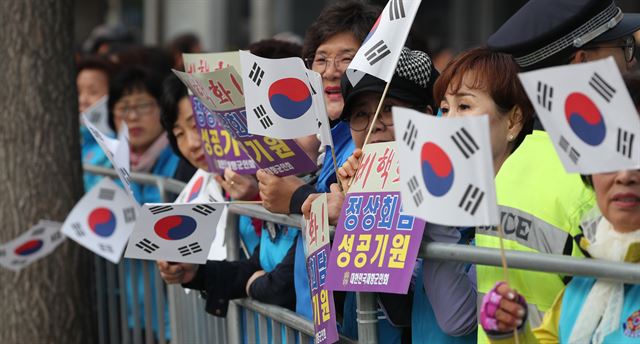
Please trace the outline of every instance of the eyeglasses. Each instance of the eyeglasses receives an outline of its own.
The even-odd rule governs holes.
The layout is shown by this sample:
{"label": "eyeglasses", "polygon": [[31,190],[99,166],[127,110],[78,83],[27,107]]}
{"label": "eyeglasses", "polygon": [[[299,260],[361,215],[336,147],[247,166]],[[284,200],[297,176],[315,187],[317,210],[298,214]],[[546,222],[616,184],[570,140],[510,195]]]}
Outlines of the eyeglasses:
{"label": "eyeglasses", "polygon": [[591,49],[606,48],[622,48],[624,52],[626,62],[630,62],[634,59],[636,46],[636,42],[634,36],[631,35],[624,38],[625,40],[623,44],[607,45],[597,45],[586,47],[581,48],[585,50]]}
{"label": "eyeglasses", "polygon": [[328,64],[333,60],[333,65],[335,69],[341,72],[345,71],[352,60],[354,56],[352,55],[345,55],[337,56],[332,59],[322,55],[318,55],[304,59],[307,68],[311,69],[321,74],[325,72]]}
{"label": "eyeglasses", "polygon": [[145,101],[147,102],[142,102],[133,105],[123,104],[116,105],[114,108],[114,114],[118,116],[123,118],[127,118],[130,114],[134,112],[141,116],[145,116],[151,114],[157,105],[155,101]]}
{"label": "eyeglasses", "polygon": [[[352,131],[358,132],[366,131],[369,127],[371,120],[375,114],[375,112],[365,111],[359,111],[356,109],[349,118],[349,124]],[[387,104],[383,104],[383,105],[377,119],[384,127],[384,129],[393,126],[393,121],[391,109],[392,105]]]}

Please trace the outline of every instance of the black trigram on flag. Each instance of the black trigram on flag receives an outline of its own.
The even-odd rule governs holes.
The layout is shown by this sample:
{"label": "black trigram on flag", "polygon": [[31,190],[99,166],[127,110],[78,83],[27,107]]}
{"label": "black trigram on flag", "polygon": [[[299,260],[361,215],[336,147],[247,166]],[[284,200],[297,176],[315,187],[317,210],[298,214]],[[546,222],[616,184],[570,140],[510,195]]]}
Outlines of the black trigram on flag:
{"label": "black trigram on flag", "polygon": [[570,145],[569,141],[563,136],[560,136],[560,138],[558,144],[561,149],[567,154],[574,164],[577,164],[580,157],[580,153],[574,148]]}
{"label": "black trigram on flag", "polygon": [[27,260],[25,259],[15,259],[11,261],[11,265],[16,266],[21,266],[26,264],[27,262]]}
{"label": "black trigram on flag", "polygon": [[192,210],[201,214],[205,216],[207,216],[215,212],[217,210],[216,209],[208,205],[198,205],[193,208],[192,209]]}
{"label": "black trigram on flag", "polygon": [[159,246],[149,240],[145,238],[144,239],[138,242],[135,246],[143,250],[148,253],[152,253],[159,248]]}
{"label": "black trigram on flag", "polygon": [[99,244],[99,247],[102,251],[110,253],[113,253],[113,249],[111,245],[105,244]]}
{"label": "black trigram on flag", "polygon": [[632,151],[635,135],[632,133],[619,128],[617,132],[617,144],[616,148],[617,152],[629,158],[632,158]]}
{"label": "black trigram on flag", "polygon": [[403,2],[403,0],[391,0],[389,4],[390,5],[389,10],[389,15],[390,21],[395,21],[393,20],[401,19],[406,17]]}
{"label": "black trigram on flag", "polygon": [[99,131],[92,127],[89,127],[90,132],[91,132],[98,142],[99,141],[104,141],[104,139],[102,135]]}
{"label": "black trigram on flag", "polygon": [[380,39],[380,41],[376,43],[373,47],[366,51],[364,55],[371,66],[378,62],[385,57],[391,53],[384,41]]}
{"label": "black trigram on flag", "polygon": [[598,73],[594,73],[589,82],[589,85],[608,102],[612,99],[616,92],[616,90],[603,79]]}
{"label": "black trigram on flag", "polygon": [[114,199],[115,195],[115,190],[103,188],[102,187],[99,191],[98,196],[99,199],[104,200],[112,201]]}
{"label": "black trigram on flag", "polygon": [[60,232],[55,232],[55,233],[51,235],[50,240],[51,238],[51,242],[55,242],[61,239],[62,239],[62,233]]}
{"label": "black trigram on flag", "polygon": [[580,153],[572,147],[571,146],[569,153],[569,158],[575,163],[573,164],[577,164],[580,157]]}
{"label": "black trigram on flag", "polygon": [[123,209],[123,214],[125,223],[129,223],[135,221],[136,219],[135,209],[132,207],[127,208]]}
{"label": "black trigram on flag", "polygon": [[33,236],[37,236],[41,235],[45,232],[46,228],[42,227],[35,229],[32,233],[31,235]]}
{"label": "black trigram on flag", "polygon": [[410,191],[412,195],[412,197],[417,207],[419,207],[423,201],[424,199],[422,192],[420,189],[419,184],[417,178],[414,176],[409,179],[408,186]]}
{"label": "black trigram on flag", "polygon": [[553,88],[550,86],[539,81],[537,85],[537,103],[541,106],[545,108],[550,112],[552,108]]}
{"label": "black trigram on flag", "polygon": [[463,196],[460,201],[458,206],[465,211],[471,214],[471,215],[475,215],[476,212],[485,194],[486,193],[479,188],[469,184]]}
{"label": "black trigram on flag", "polygon": [[82,228],[81,224],[77,222],[70,225],[72,229],[78,237],[82,237],[85,235],[85,231]]}
{"label": "black trigram on flag", "polygon": [[270,117],[268,116],[266,111],[263,105],[261,105],[253,109],[253,111],[263,128],[266,129],[270,127],[274,124]]}
{"label": "black trigram on flag", "polygon": [[264,71],[258,64],[254,62],[251,72],[249,74],[249,78],[259,87],[264,76]]}
{"label": "black trigram on flag", "polygon": [[468,132],[465,128],[461,128],[461,129],[454,133],[451,137],[454,143],[465,157],[467,159],[477,152],[480,148],[473,138]]}
{"label": "black trigram on flag", "polygon": [[120,174],[128,186],[129,184],[130,186],[130,175],[128,171],[124,168],[119,168],[119,170]]}
{"label": "black trigram on flag", "polygon": [[149,208],[149,211],[155,215],[173,210],[173,207],[169,206],[154,206]]}
{"label": "black trigram on flag", "polygon": [[415,142],[417,137],[417,131],[416,126],[412,123],[411,119],[408,123],[407,127],[403,136],[403,140],[411,150],[413,150],[415,146]]}
{"label": "black trigram on flag", "polygon": [[88,118],[90,122],[94,123],[98,121],[100,114],[100,112],[98,111],[93,111],[87,115],[87,119]]}
{"label": "black trigram on flag", "polygon": [[180,247],[178,249],[179,253],[184,257],[193,254],[203,251],[198,242],[194,242],[194,243]]}

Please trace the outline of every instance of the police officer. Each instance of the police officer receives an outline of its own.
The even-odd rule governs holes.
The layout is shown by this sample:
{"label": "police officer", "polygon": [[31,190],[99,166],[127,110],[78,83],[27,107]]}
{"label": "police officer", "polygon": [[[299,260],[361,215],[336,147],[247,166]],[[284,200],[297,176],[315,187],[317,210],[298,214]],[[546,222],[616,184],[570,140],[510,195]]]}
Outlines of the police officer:
{"label": "police officer", "polygon": [[[582,256],[578,246],[574,244],[573,237],[580,233],[579,223],[583,214],[594,206],[594,196],[584,185],[578,175],[566,173],[549,137],[537,120],[532,133],[526,137],[520,146],[504,163],[496,178],[497,196],[501,213],[501,224],[506,232],[505,249]],[[635,42],[632,34],[640,28],[640,14],[623,13],[612,0],[530,0],[488,39],[488,47],[493,50],[511,54],[516,62],[526,71],[566,64],[586,62],[613,56],[622,73],[627,72],[634,63]],[[528,317],[533,327],[538,327],[545,311],[549,309],[558,293],[568,280],[562,276],[549,273],[511,270],[509,276],[510,286],[526,297],[528,304]],[[503,279],[501,268],[484,266],[477,266],[479,301],[498,281]],[[479,229],[476,235],[477,246],[499,248],[496,229]],[[479,330],[478,343],[487,343],[486,335]]]}

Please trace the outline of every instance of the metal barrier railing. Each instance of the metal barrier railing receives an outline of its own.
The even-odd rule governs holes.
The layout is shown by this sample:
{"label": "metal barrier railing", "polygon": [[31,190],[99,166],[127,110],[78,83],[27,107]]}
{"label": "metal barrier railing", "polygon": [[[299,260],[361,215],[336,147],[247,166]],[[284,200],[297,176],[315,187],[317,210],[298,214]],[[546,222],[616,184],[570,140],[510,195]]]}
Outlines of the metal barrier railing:
{"label": "metal barrier railing", "polygon": [[[236,300],[230,303],[225,325],[223,320],[206,325],[194,326],[198,318],[218,318],[205,316],[203,300],[194,300],[196,293],[192,293],[187,297],[181,297],[184,293],[178,285],[169,288],[169,305],[171,324],[172,342],[176,343],[207,342],[218,342],[239,343],[246,339],[264,338],[268,321],[272,323],[272,329],[276,329],[279,325],[285,326],[284,337],[280,331],[271,331],[277,343],[284,339],[296,338],[301,342],[313,337],[313,325],[310,321],[286,309],[271,305],[266,305],[251,299]],[[595,259],[588,259],[548,254],[534,253],[506,250],[506,256],[510,268],[556,273],[564,275],[589,276],[635,284],[640,284],[640,271],[636,264],[611,262]],[[422,243],[419,256],[424,258],[464,262],[483,265],[501,266],[500,254],[499,250],[465,245],[438,243]],[[273,214],[259,205],[241,204],[230,204],[229,209],[230,214],[226,233],[228,260],[237,260],[239,255],[238,236],[235,225],[237,218],[231,214],[244,215],[289,226],[302,227],[305,223],[300,215]],[[369,293],[356,293],[359,342],[368,343],[377,343],[376,322],[375,311],[377,307],[375,297]],[[179,193],[185,184],[171,179],[143,174],[131,173],[131,179],[136,182],[157,185],[165,202],[168,192]],[[111,321],[115,319],[112,307],[113,299],[108,299],[108,326],[101,324],[100,329],[101,336],[109,327],[109,332],[113,333],[113,325]],[[85,165],[85,171],[116,177],[114,170]],[[243,322],[247,324],[254,313],[258,315],[258,331],[246,331],[254,326],[244,326],[245,333],[241,332]],[[185,320],[178,315],[190,311],[194,313]],[[103,277],[96,273],[97,282],[105,282]],[[107,288],[113,284],[109,282],[109,272],[107,272]],[[122,323],[121,327],[125,329],[126,319],[120,319]],[[105,306],[99,304],[98,309],[104,311]],[[341,341],[351,342],[347,338],[341,337]],[[101,339],[101,344],[108,341]]]}

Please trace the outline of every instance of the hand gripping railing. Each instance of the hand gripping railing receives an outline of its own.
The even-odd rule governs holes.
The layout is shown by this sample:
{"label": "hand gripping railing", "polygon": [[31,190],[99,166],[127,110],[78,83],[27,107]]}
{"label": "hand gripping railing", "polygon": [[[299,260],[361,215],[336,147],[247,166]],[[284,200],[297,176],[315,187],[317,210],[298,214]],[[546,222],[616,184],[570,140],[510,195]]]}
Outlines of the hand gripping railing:
{"label": "hand gripping railing", "polygon": [[[539,271],[576,276],[588,276],[634,284],[640,284],[640,270],[637,264],[609,262],[597,259],[586,259],[567,256],[507,250],[506,255],[509,267],[515,269]],[[266,326],[266,321],[286,326],[285,339],[294,335],[288,331],[294,330],[300,333],[300,339],[313,335],[313,326],[311,322],[286,309],[271,305],[266,305],[251,299],[244,299],[231,302],[227,320],[227,339],[229,343],[241,342],[240,330],[240,311],[232,309],[239,306],[250,312],[258,313],[259,335]],[[437,243],[422,243],[419,257],[437,260],[465,262],[482,265],[501,266],[500,252],[496,249],[457,244]],[[375,298],[365,292],[357,295],[358,309],[358,330],[360,342],[377,343],[376,326],[376,318],[373,312],[377,309]],[[285,215],[272,213],[258,205],[244,204],[230,204],[229,209],[230,213],[247,216],[295,227],[304,227],[304,219],[299,215]],[[131,173],[131,178],[134,182],[157,185],[165,202],[168,192],[178,194],[186,184],[171,179],[138,173]],[[229,259],[233,260],[238,258],[237,228],[233,225],[235,216],[230,216],[226,239]],[[114,170],[94,166],[84,165],[85,171],[114,177],[118,176]],[[271,333],[277,338],[281,338],[281,333],[275,330]],[[173,317],[172,322],[172,331],[175,325]],[[177,301],[170,298],[170,304]],[[203,310],[199,315],[204,316]],[[274,330],[278,326],[272,326]],[[345,337],[342,341],[348,341]]]}

